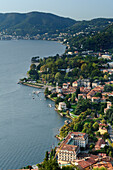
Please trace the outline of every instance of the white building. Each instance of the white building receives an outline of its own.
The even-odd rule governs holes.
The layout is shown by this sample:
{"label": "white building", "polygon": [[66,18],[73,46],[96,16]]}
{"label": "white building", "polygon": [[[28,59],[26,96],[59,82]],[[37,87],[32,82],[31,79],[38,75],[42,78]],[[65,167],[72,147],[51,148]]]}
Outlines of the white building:
{"label": "white building", "polygon": [[92,88],[94,88],[100,85],[100,82],[95,80],[96,81],[92,82]]}
{"label": "white building", "polygon": [[66,104],[65,102],[59,102],[58,110],[63,111],[61,110],[66,110],[67,109]]}
{"label": "white building", "polygon": [[73,87],[77,87],[78,83],[77,85],[77,81],[74,81],[72,84]]}
{"label": "white building", "polygon": [[62,89],[63,88],[64,89],[68,89],[69,85],[67,83],[63,83]]}
{"label": "white building", "polygon": [[106,59],[111,60],[112,56],[105,54],[101,56],[103,57],[102,58]]}
{"label": "white building", "polygon": [[68,54],[68,55],[72,55],[74,53],[69,51]]}
{"label": "white building", "polygon": [[70,135],[70,139],[68,140],[68,144],[75,145],[82,147],[84,147],[85,148],[88,143],[88,135],[86,133],[76,132],[71,132]]}
{"label": "white building", "polygon": [[[79,146],[69,145],[64,145],[60,151],[59,149],[58,156],[58,161],[60,164],[60,161],[72,162],[76,161],[78,153],[80,152],[80,147]],[[58,152],[58,149],[57,150]]]}
{"label": "white building", "polygon": [[58,161],[60,164],[60,161],[71,162],[72,162],[76,161],[78,153],[80,152],[80,147],[84,147],[85,148],[88,143],[88,135],[86,133],[76,132],[70,132],[65,139],[65,141],[64,139],[58,148],[57,147],[58,157]]}

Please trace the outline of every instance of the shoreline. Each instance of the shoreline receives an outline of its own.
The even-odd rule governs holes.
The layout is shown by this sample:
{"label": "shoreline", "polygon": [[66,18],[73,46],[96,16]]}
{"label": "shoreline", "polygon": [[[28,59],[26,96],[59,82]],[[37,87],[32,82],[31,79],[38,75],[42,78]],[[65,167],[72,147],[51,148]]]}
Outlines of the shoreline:
{"label": "shoreline", "polygon": [[43,86],[32,84],[20,82],[17,83],[19,84],[31,87],[43,89],[45,87]]}
{"label": "shoreline", "polygon": [[[21,84],[22,85],[36,88],[41,89],[43,89],[47,86],[45,85],[41,85],[43,86],[33,84],[25,83],[24,83],[20,81],[16,84]],[[57,113],[58,114],[62,117],[64,117],[72,120],[73,118],[71,116],[65,115],[61,112],[58,112],[57,108],[55,107],[54,109]],[[55,99],[51,98],[48,94],[48,96],[45,97],[49,99],[54,102],[55,102]],[[55,137],[56,137],[56,136],[55,135]]]}
{"label": "shoreline", "polygon": [[[20,80],[18,81],[20,82],[16,83],[22,85],[35,88],[40,89],[44,89],[49,86],[43,84],[41,85],[40,83],[39,85],[37,84],[38,85],[31,83],[27,83]],[[66,117],[68,116],[61,115],[61,113],[59,113],[57,109],[55,108],[57,107],[54,108],[58,115],[59,114],[62,118],[65,117],[69,119],[71,119],[71,117]],[[60,143],[62,139],[59,135],[59,133],[54,136],[57,140],[59,140]],[[64,44],[63,43],[63,42],[58,41],[54,41],[56,42],[63,45],[64,47],[65,45],[65,49],[63,53],[64,54],[66,49],[66,45]],[[47,98],[53,101],[54,101],[55,104],[55,100],[51,98],[48,96],[46,96]],[[52,85],[51,87],[53,88]],[[42,41],[44,41],[43,39]],[[45,41],[47,41],[46,39]],[[49,41],[51,41],[50,39]],[[43,93],[44,93],[44,92],[43,91]],[[65,125],[65,122],[64,123]],[[61,127],[60,126],[60,128],[61,128]],[[57,145],[58,147],[58,144]],[[55,145],[55,147],[56,147],[56,146]],[[41,163],[42,163],[42,162],[41,161]]]}
{"label": "shoreline", "polygon": [[[40,89],[43,89],[47,86],[45,85],[40,86],[33,84],[31,84],[19,82],[17,83],[25,86],[27,86],[32,87]],[[63,115],[61,112],[57,112],[59,111],[55,108],[57,107],[54,108],[57,113],[62,117],[65,117],[72,120],[72,117],[67,115]],[[55,99],[51,98],[50,96],[46,96],[47,98],[55,102]]]}

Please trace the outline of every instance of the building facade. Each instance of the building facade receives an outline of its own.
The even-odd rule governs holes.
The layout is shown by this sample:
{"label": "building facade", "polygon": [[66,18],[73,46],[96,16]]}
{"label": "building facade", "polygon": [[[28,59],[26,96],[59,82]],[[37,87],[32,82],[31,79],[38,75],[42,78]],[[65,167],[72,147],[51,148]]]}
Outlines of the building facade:
{"label": "building facade", "polygon": [[77,156],[80,151],[80,147],[78,146],[69,145],[65,145],[60,151],[59,149],[58,156],[58,161],[63,161],[72,162],[70,161],[74,162],[76,160]]}
{"label": "building facade", "polygon": [[76,161],[78,153],[80,152],[80,147],[84,147],[85,148],[87,146],[88,142],[88,135],[86,133],[76,132],[70,132],[65,139],[65,141],[64,139],[58,148],[57,147],[58,157],[58,162],[63,161],[69,162],[73,162]]}

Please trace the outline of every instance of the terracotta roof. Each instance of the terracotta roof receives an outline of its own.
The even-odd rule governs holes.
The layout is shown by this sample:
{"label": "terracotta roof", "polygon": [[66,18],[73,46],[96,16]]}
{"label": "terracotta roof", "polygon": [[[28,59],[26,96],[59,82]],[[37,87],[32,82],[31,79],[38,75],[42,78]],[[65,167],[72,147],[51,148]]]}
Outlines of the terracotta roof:
{"label": "terracotta roof", "polygon": [[91,97],[94,99],[100,99],[100,97]]}
{"label": "terracotta roof", "polygon": [[86,161],[92,164],[96,163],[95,159],[91,157],[86,160]]}
{"label": "terracotta roof", "polygon": [[91,166],[91,163],[90,163],[86,161],[83,160],[77,163],[83,168],[85,168]]}
{"label": "terracotta roof", "polygon": [[107,126],[107,124],[105,124],[99,123],[99,126]]}
{"label": "terracotta roof", "polygon": [[64,145],[61,150],[74,151],[76,151],[79,147],[80,146],[74,145]]}
{"label": "terracotta roof", "polygon": [[102,138],[98,139],[97,144],[96,142],[95,149],[97,147],[101,147],[102,144],[106,144],[105,143],[104,139],[100,139]]}
{"label": "terracotta roof", "polygon": [[109,168],[111,169],[109,170],[113,170],[112,164],[109,162],[100,162],[96,163],[93,167],[94,168],[99,168],[104,167],[108,169]]}
{"label": "terracotta roof", "polygon": [[77,94],[80,96],[86,96],[86,94]]}
{"label": "terracotta roof", "polygon": [[78,162],[78,163],[82,168],[86,168],[92,165],[97,162],[98,161],[96,161],[92,158],[88,158],[87,160],[83,160]]}
{"label": "terracotta roof", "polygon": [[75,83],[77,83],[77,81],[72,82]]}

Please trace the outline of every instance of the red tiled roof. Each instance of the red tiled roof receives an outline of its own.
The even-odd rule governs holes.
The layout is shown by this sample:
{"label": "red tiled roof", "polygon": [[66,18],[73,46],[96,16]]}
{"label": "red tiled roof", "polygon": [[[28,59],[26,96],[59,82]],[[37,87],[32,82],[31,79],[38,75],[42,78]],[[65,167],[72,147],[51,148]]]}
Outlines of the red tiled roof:
{"label": "red tiled roof", "polygon": [[108,169],[109,167],[109,170],[113,170],[112,164],[109,162],[99,162],[97,163],[92,167],[97,168],[104,167]]}
{"label": "red tiled roof", "polygon": [[78,82],[76,81],[72,82],[76,84]]}
{"label": "red tiled roof", "polygon": [[94,158],[90,157],[91,158],[87,158],[86,160],[79,161],[78,163],[82,168],[86,168],[96,163],[97,162]]}
{"label": "red tiled roof", "polygon": [[77,163],[83,168],[85,168],[91,166],[91,163],[90,163],[86,161],[83,160]]}
{"label": "red tiled roof", "polygon": [[94,99],[100,99],[100,97],[91,97]]}
{"label": "red tiled roof", "polygon": [[99,147],[103,144],[105,144],[105,143],[104,139],[100,139],[102,138],[98,139],[97,144],[96,142],[95,148],[98,147]]}
{"label": "red tiled roof", "polygon": [[61,150],[76,151],[79,147],[76,145],[64,145]]}

